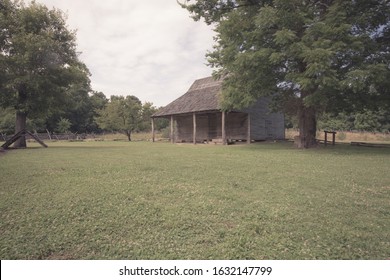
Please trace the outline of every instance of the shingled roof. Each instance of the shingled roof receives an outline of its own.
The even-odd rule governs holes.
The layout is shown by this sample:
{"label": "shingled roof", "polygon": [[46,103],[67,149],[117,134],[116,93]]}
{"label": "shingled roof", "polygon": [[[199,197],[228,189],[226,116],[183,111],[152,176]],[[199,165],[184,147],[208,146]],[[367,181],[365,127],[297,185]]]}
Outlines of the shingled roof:
{"label": "shingled roof", "polygon": [[212,77],[208,77],[196,80],[185,94],[180,97],[158,111],[151,117],[163,117],[173,115],[183,114],[188,113],[210,111],[220,110],[219,101],[219,94],[221,90],[222,80],[216,80]]}

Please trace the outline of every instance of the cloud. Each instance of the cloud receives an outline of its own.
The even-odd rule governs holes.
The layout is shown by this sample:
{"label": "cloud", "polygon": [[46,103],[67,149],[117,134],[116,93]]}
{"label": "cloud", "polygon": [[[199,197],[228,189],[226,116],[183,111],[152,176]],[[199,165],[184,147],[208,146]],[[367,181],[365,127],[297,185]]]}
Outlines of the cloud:
{"label": "cloud", "polygon": [[93,89],[104,92],[107,96],[114,95],[135,95],[143,101],[150,101],[159,107],[167,104],[184,93],[195,79],[210,75],[212,71],[206,64],[205,53],[212,48],[214,34],[210,27],[202,22],[194,22],[187,11],[181,8],[175,0],[150,0],[146,1],[130,0],[112,0],[108,1],[94,0],[37,0],[50,8],[55,7],[60,9],[67,13],[68,17],[67,23],[71,29],[77,29],[78,50],[82,52],[81,59],[88,67],[92,74],[91,80]]}

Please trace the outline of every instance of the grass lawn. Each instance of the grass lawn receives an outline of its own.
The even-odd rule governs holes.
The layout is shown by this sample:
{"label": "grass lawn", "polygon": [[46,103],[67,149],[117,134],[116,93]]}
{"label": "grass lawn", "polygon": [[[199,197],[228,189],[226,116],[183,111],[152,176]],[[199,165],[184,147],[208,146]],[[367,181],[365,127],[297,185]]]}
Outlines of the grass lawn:
{"label": "grass lawn", "polygon": [[0,152],[0,259],[390,259],[390,149],[357,147],[346,145],[308,150],[295,150],[290,143],[266,143],[231,146],[199,145],[173,145],[166,143],[104,141],[100,142],[64,142],[48,143],[48,150],[30,143],[28,149]]}

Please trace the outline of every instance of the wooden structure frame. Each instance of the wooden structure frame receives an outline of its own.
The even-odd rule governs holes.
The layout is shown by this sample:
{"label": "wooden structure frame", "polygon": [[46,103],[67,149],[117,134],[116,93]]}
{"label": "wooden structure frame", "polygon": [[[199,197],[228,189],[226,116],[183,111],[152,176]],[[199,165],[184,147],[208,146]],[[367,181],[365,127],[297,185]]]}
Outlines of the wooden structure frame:
{"label": "wooden structure frame", "polygon": [[48,147],[40,138],[32,133],[25,129],[22,130],[18,132],[5,142],[1,147],[5,149],[8,149],[10,145],[11,145],[20,138],[25,136],[28,135],[30,136],[41,145],[46,148]]}
{"label": "wooden structure frame", "polygon": [[268,106],[269,100],[265,98],[259,100],[252,106],[248,108],[226,112],[221,110],[219,101],[222,87],[222,81],[208,77],[195,81],[186,93],[160,110],[152,116],[152,140],[155,141],[154,122],[154,118],[165,118],[170,120],[170,139],[172,143],[207,143],[211,142],[224,144],[237,141],[249,143],[253,141],[258,141],[270,139],[284,139],[284,115],[280,113],[273,113],[269,111]]}

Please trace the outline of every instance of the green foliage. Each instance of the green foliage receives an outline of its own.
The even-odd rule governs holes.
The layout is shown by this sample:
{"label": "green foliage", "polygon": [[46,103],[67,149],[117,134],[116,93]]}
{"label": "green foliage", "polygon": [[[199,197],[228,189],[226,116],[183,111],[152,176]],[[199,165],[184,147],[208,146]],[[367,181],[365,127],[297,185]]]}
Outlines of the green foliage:
{"label": "green foliage", "polygon": [[[166,129],[169,125],[170,121],[167,119],[163,118],[159,118],[154,120],[155,124],[155,128],[158,132],[159,131]],[[166,138],[168,138],[167,136]]]}
{"label": "green foliage", "polygon": [[386,1],[325,1],[319,0],[313,1],[269,0],[215,1],[195,0],[186,2],[185,8],[191,12],[195,19],[203,18],[209,24],[214,23],[216,27],[216,44],[213,51],[208,54],[210,65],[216,69],[215,75],[224,77],[223,98],[223,106],[226,110],[245,107],[252,103],[260,96],[273,96],[275,108],[296,115],[303,139],[307,136],[315,137],[315,122],[308,126],[309,121],[324,112],[357,112],[362,110],[388,107],[390,103],[390,51],[389,47],[390,21],[390,7]]}
{"label": "green foliage", "polygon": [[[97,110],[96,122],[102,129],[114,132],[120,132],[126,134],[130,142],[131,139],[130,134],[135,131],[151,131],[151,117],[158,109],[150,102],[145,102],[143,105],[138,98],[134,96],[111,96],[110,101],[102,108]],[[160,130],[168,125],[168,121],[156,121],[155,124],[156,125],[155,129]]]}
{"label": "green foliage", "polygon": [[3,110],[0,110],[0,133],[7,134],[13,134],[15,131],[15,110],[12,108],[7,108]]}
{"label": "green foliage", "polygon": [[90,97],[90,101],[92,104],[92,108],[93,106],[94,110],[99,110],[103,109],[106,105],[108,101],[108,100],[104,94],[105,93],[94,91],[93,91]]}
{"label": "green foliage", "polygon": [[139,126],[138,127],[138,131],[151,131],[151,117],[156,111],[157,113],[157,109],[151,102],[147,102],[142,105],[141,114],[141,121]]}
{"label": "green foliage", "polygon": [[128,140],[131,141],[131,133],[139,128],[142,123],[142,103],[137,97],[133,96],[111,96],[110,100],[104,108],[98,111],[98,116],[96,119],[96,121],[101,128],[105,130],[120,132],[125,134],[128,136]]}
{"label": "green foliage", "polygon": [[[11,135],[15,133],[15,109],[10,107],[0,110],[0,133]],[[30,131],[45,131],[46,124],[45,123],[45,119],[39,118],[33,118],[27,120],[27,129]]]}
{"label": "green foliage", "polygon": [[390,132],[390,115],[388,111],[384,110],[373,111],[369,110],[363,110],[365,111],[358,112],[354,114],[348,114],[344,113],[334,114],[331,113],[323,114],[318,118],[318,129],[323,130],[350,131],[354,130],[372,132]]}
{"label": "green foliage", "polygon": [[49,149],[28,149],[24,151],[13,151],[0,156],[1,183],[0,196],[1,259],[185,259],[267,259],[367,259],[384,260],[389,258],[390,206],[389,202],[390,194],[390,149],[363,148],[345,145],[306,151],[293,150],[291,143],[269,143],[231,146],[199,145],[173,145],[165,143],[132,142],[69,142],[49,143]]}
{"label": "green foliage", "polygon": [[354,125],[357,130],[364,131],[379,131],[380,127],[379,116],[370,111],[365,111],[365,112],[357,114],[355,118]]}
{"label": "green foliage", "polygon": [[96,120],[99,114],[99,111],[103,109],[106,105],[108,102],[108,100],[104,94],[105,93],[93,91],[90,96],[89,100],[90,102],[89,119],[87,127],[87,131],[94,132],[100,132],[101,129],[97,123]]}
{"label": "green foliage", "polygon": [[78,89],[82,87],[85,91],[89,91],[89,72],[86,66],[79,60],[76,48],[76,36],[74,31],[67,30],[64,14],[60,10],[54,9],[50,10],[45,6],[33,1],[28,6],[22,2],[6,0],[2,2],[3,7],[0,12],[0,106],[4,108],[11,107],[30,118],[46,118],[64,107],[77,93]]}
{"label": "green foliage", "polygon": [[[160,108],[155,107],[151,102],[147,102],[143,104],[142,109],[142,122],[140,126],[139,127],[139,131],[147,132],[151,131],[151,118],[153,114],[157,112]],[[158,119],[154,119],[155,130],[159,131],[169,126],[169,121],[168,119],[160,118],[156,118]]]}
{"label": "green foliage", "polygon": [[91,123],[92,123],[94,115],[94,110],[91,97],[89,95],[89,87],[82,85],[74,85],[68,90],[68,94],[69,98],[64,111],[63,117],[68,119],[71,123],[70,130],[76,132],[87,132]]}
{"label": "green foliage", "polygon": [[318,119],[318,128],[321,130],[342,131],[354,130],[354,117],[341,113],[339,114],[322,114]]}
{"label": "green foliage", "polygon": [[46,122],[45,118],[29,118],[31,119],[27,119],[27,129],[32,132],[45,132],[46,130]]}
{"label": "green foliage", "polygon": [[69,132],[69,130],[72,124],[71,123],[68,119],[64,118],[61,118],[57,124],[57,132],[61,133],[65,133]]}
{"label": "green foliage", "polygon": [[[195,4],[189,5],[185,3],[178,2],[182,7],[188,9],[192,14],[193,19],[197,21],[204,17],[206,24],[211,24],[216,21],[219,21],[223,16],[223,14],[229,11],[235,7],[235,2],[237,1],[231,0],[224,1],[216,0],[198,0]],[[192,2],[190,1],[184,1],[187,2]]]}

